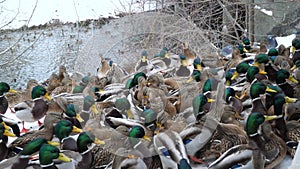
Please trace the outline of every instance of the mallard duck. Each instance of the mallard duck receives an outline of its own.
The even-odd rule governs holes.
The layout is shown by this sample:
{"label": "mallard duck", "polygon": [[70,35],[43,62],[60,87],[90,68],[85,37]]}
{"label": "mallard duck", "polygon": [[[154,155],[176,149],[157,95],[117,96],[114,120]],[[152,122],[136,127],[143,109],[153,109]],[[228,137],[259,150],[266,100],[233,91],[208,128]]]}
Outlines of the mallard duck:
{"label": "mallard duck", "polygon": [[20,130],[18,125],[18,121],[14,121],[16,120],[3,116],[5,115],[0,115],[0,124],[5,125],[3,126],[7,129],[10,129],[11,128],[13,133],[18,137],[20,136]]}
{"label": "mallard duck", "polygon": [[114,62],[111,59],[109,62],[110,69],[107,71],[106,76],[106,77],[108,81],[108,83],[121,83],[124,81],[124,77],[126,80],[126,76],[128,76],[128,72],[119,65]]}
{"label": "mallard duck", "polygon": [[128,136],[125,142],[128,142],[128,145],[124,145],[124,147],[118,148],[117,153],[114,159],[112,166],[112,168],[118,168],[123,165],[126,161],[133,158],[139,158],[144,162],[139,162],[141,163],[145,163],[148,169],[162,168],[161,163],[157,154],[152,150],[148,148],[147,143],[143,142],[143,140],[152,141],[145,135],[145,131],[144,127],[137,125],[139,126],[133,126],[129,131]]}
{"label": "mallard duck", "polygon": [[97,75],[99,79],[100,79],[106,76],[107,71],[111,68],[110,67],[107,61],[110,59],[106,58],[103,58],[102,55],[99,55],[101,66],[101,68],[97,68]]}
{"label": "mallard duck", "polygon": [[[81,160],[76,164],[76,168],[88,169],[92,167],[92,164],[94,159],[94,155],[91,150],[95,145],[93,145],[93,143],[98,144],[104,144],[104,142],[96,138],[95,137],[92,133],[88,132],[83,132],[79,134],[79,135],[76,142],[73,142],[73,145],[69,145],[70,146],[74,146],[70,149],[69,148],[71,147],[62,147],[62,150],[69,150],[78,151],[81,155]],[[68,144],[72,143],[70,142],[68,142]]]}
{"label": "mallard duck", "polygon": [[6,145],[8,142],[8,136],[13,137],[15,137],[15,134],[11,133],[8,128],[3,125],[4,124],[6,123],[1,123],[0,126],[0,142],[1,140],[0,147],[0,161],[1,161],[7,157],[8,153],[8,149]]}
{"label": "mallard duck", "polygon": [[[22,120],[23,126],[21,133],[24,133],[28,131],[28,129],[25,129],[24,124],[25,120],[27,122],[31,122],[40,121],[38,120],[45,116],[46,112],[48,111],[48,107],[47,102],[42,99],[42,96],[49,100],[51,100],[51,98],[48,94],[45,88],[41,86],[36,86],[32,89],[32,93],[31,96],[32,100],[28,100],[20,103],[14,106],[14,109],[16,113],[16,117]],[[39,122],[39,126],[40,125],[43,123]]]}
{"label": "mallard duck", "polygon": [[242,102],[241,101],[236,94],[236,93],[233,88],[229,87],[228,86],[225,90],[225,100],[228,105],[232,106],[232,107],[234,111],[238,115],[242,112],[243,108]]}
{"label": "mallard duck", "polygon": [[199,70],[197,71],[202,71],[202,69],[206,67],[202,61],[199,57],[196,57],[193,62],[194,69]]}
{"label": "mallard duck", "polygon": [[293,71],[294,76],[296,80],[300,80],[300,68],[299,70],[300,64],[300,60],[297,60],[294,65],[290,70]]}
{"label": "mallard duck", "polygon": [[181,63],[179,67],[176,70],[175,75],[178,77],[188,77],[190,76],[192,72],[193,66],[189,66],[187,62],[187,59],[185,55],[181,54],[182,55],[179,55]]}
{"label": "mallard duck", "polygon": [[287,143],[286,141],[288,151],[291,156],[294,157],[296,150],[298,146],[298,144],[300,137],[300,125],[299,121],[293,120],[289,121],[286,121],[286,130],[287,128],[286,137],[287,137],[289,141]]}
{"label": "mallard duck", "polygon": [[81,110],[80,115],[82,117],[83,121],[81,123],[82,126],[84,126],[86,122],[87,122],[90,117],[91,113],[90,114],[90,109],[93,114],[97,114],[99,113],[95,104],[95,99],[91,96],[89,95],[84,97],[83,109]]}
{"label": "mallard duck", "polygon": [[269,88],[269,87],[264,84],[260,82],[255,82],[251,85],[250,90],[250,96],[252,100],[252,107],[251,112],[259,112],[263,114],[267,115],[267,110],[262,101],[260,95],[262,95],[266,93],[266,91],[268,92],[272,92],[276,93],[278,91]]}
{"label": "mallard duck", "polygon": [[81,117],[79,113],[79,107],[77,105],[73,104],[69,104],[66,106],[66,110],[63,114],[64,118],[72,122],[76,127],[81,128],[82,128],[81,124],[80,123],[84,121]]}
{"label": "mallard duck", "polygon": [[231,79],[232,80],[236,79],[240,74],[244,74],[248,72],[247,71],[250,66],[249,64],[245,62],[240,62],[242,63],[237,64],[235,71],[234,70],[233,75]]}
{"label": "mallard duck", "polygon": [[[253,159],[252,157],[253,168],[272,168],[279,164],[284,158],[286,154],[286,145],[284,141],[275,134],[274,133],[269,123],[265,122],[266,121],[273,120],[279,117],[277,116],[265,116],[261,113],[257,112],[252,112],[249,116],[247,120],[245,130],[250,140],[249,145],[258,148],[253,150]],[[262,135],[258,134],[258,129],[261,125],[262,127]],[[266,158],[267,160],[263,159]]]}
{"label": "mallard duck", "polygon": [[41,148],[40,147],[39,156],[39,161],[40,165],[43,169],[50,168],[56,168],[56,167],[53,161],[55,159],[59,159],[60,161],[67,162],[71,162],[71,160],[70,158],[66,156],[62,153],[60,151],[57,147],[47,144],[43,144]]}
{"label": "mallard duck", "polygon": [[286,96],[290,97],[294,97],[294,90],[292,86],[286,81],[288,79],[293,82],[297,84],[299,82],[285,69],[281,69],[276,72],[276,83],[283,91]]}
{"label": "mallard duck", "polygon": [[183,46],[183,55],[186,56],[186,61],[187,65],[192,65],[195,58],[196,58],[196,54],[191,50],[188,43],[184,43]]}
{"label": "mallard duck", "polygon": [[24,90],[18,90],[17,92],[7,93],[6,92],[6,97],[8,102],[11,107],[12,107],[17,104],[26,100],[30,100],[31,98],[31,94],[32,88],[38,85],[38,82],[34,79],[29,79],[27,83],[26,89]]}
{"label": "mallard duck", "polygon": [[275,95],[273,100],[274,110],[274,115],[278,116],[282,116],[282,117],[275,120],[275,129],[277,129],[278,134],[285,142],[290,141],[286,136],[287,131],[286,124],[285,120],[284,119],[283,105],[286,103],[293,103],[297,101],[297,99],[291,98],[290,98],[286,96],[282,93],[279,93]]}
{"label": "mallard duck", "polygon": [[292,59],[293,63],[294,63],[298,60],[300,59],[300,40],[296,38],[292,41],[292,56],[293,54]]}
{"label": "mallard duck", "polygon": [[10,87],[7,83],[3,82],[0,82],[0,112],[1,114],[5,114],[8,108],[8,104],[9,104],[5,96],[3,95],[8,92],[16,93],[16,91],[10,88]]}
{"label": "mallard duck", "polygon": [[0,163],[0,167],[3,168],[18,168],[22,169],[27,167],[31,157],[30,156],[39,151],[41,147],[43,144],[47,144],[55,146],[58,146],[59,144],[58,142],[54,142],[46,140],[45,138],[39,137],[40,138],[36,138],[26,144],[23,149],[19,152],[17,156],[9,158],[7,161],[3,161],[3,163]]}
{"label": "mallard duck", "polygon": [[63,149],[71,149],[65,147],[72,146],[70,147],[74,146],[74,139],[69,137],[69,136],[72,132],[77,133],[83,132],[82,131],[82,129],[80,129],[73,125],[70,121],[66,120],[60,120],[54,127],[54,133],[55,135],[59,140],[61,144],[60,144]]}
{"label": "mallard duck", "polygon": [[148,53],[146,50],[142,51],[141,55],[141,58],[136,64],[134,69],[136,73],[137,72],[143,71],[145,73],[149,72],[148,71],[148,66],[150,66],[150,61],[146,58],[148,57]]}
{"label": "mallard duck", "polygon": [[158,134],[153,137],[154,148],[160,157],[163,168],[191,168],[188,157],[186,153],[184,145],[182,140],[179,134],[173,131],[168,130]]}

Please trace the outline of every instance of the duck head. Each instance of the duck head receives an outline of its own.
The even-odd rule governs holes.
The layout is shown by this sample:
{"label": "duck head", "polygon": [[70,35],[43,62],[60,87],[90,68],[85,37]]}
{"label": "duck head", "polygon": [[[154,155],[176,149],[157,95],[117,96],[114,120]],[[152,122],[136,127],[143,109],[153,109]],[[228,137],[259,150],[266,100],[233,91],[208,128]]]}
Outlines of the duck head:
{"label": "duck head", "polygon": [[286,69],[281,69],[277,71],[276,74],[276,82],[277,84],[281,84],[286,82],[286,78],[287,79],[295,83],[298,83],[298,81],[292,76],[290,74]]}
{"label": "duck head", "polygon": [[250,95],[252,99],[257,98],[262,94],[265,94],[266,90],[268,92],[278,92],[275,90],[271,89],[267,86],[264,84],[260,82],[256,82],[252,84],[250,88]]}
{"label": "duck head", "polygon": [[187,63],[186,56],[182,54],[179,55],[179,56],[181,63],[183,66],[187,66]]}
{"label": "duck head", "polygon": [[72,132],[78,133],[82,132],[82,130],[73,125],[70,121],[66,120],[62,120],[60,121],[56,124],[54,128],[54,132],[58,139],[61,141],[65,138],[67,138],[71,133]]}
{"label": "duck head", "polygon": [[116,99],[114,105],[115,103],[115,108],[123,114],[126,114],[128,118],[133,119],[133,115],[130,109],[131,106],[130,103],[127,98],[123,97],[122,98],[118,98]]}
{"label": "duck head", "polygon": [[246,77],[248,81],[249,82],[251,83],[256,78],[255,75],[259,74],[264,75],[268,74],[266,72],[259,69],[258,67],[254,66],[250,66],[247,71]]}
{"label": "duck head", "polygon": [[239,63],[236,67],[236,69],[233,73],[233,75],[231,79],[232,80],[236,79],[239,75],[239,74],[246,73],[247,71],[250,66],[249,64],[245,62],[243,62]]}
{"label": "duck head", "polygon": [[51,98],[47,92],[47,90],[42,86],[37,86],[33,87],[31,94],[33,100],[34,99],[39,98],[43,96],[47,99],[50,100],[51,100]]}
{"label": "duck head", "polygon": [[94,134],[90,132],[84,132],[80,133],[77,139],[77,143],[78,151],[79,153],[83,153],[87,151],[88,150],[90,145],[92,145],[92,143],[97,144],[105,144],[105,142],[100,140],[97,138],[95,138]]}
{"label": "duck head", "polygon": [[78,112],[79,112],[79,107],[76,105],[72,104],[68,104],[66,107],[66,111],[64,112],[68,117],[75,118],[80,122],[81,122],[85,121],[83,120]]}
{"label": "duck head", "polygon": [[145,135],[145,131],[143,127],[139,126],[134,126],[134,128],[133,126],[129,132],[129,141],[130,143],[133,147],[137,145],[140,141],[139,139],[142,138],[148,141],[151,141],[151,139]]}
{"label": "duck head", "polygon": [[146,62],[147,61],[148,53],[145,49],[143,52],[142,50],[141,57],[141,62]]}
{"label": "duck head", "polygon": [[202,63],[200,58],[198,57],[196,57],[193,62],[194,69],[199,70],[197,71],[202,71],[202,69],[203,63]]}
{"label": "duck head", "polygon": [[192,73],[190,78],[189,78],[187,82],[189,83],[193,81],[194,80],[197,82],[201,81],[200,76],[201,78],[201,72],[199,70],[195,69],[194,69]]}
{"label": "duck head", "polygon": [[89,111],[90,109],[93,113],[97,114],[99,113],[97,109],[95,104],[95,100],[92,96],[88,95],[84,97],[83,110],[85,111]]}
{"label": "duck head", "polygon": [[40,147],[39,156],[39,160],[42,167],[45,166],[53,165],[54,164],[53,161],[54,159],[58,159],[64,162],[70,162],[71,160],[70,158],[66,156],[62,153],[60,153],[60,151],[57,147],[47,144],[43,144],[41,148]]}
{"label": "duck head", "polygon": [[31,141],[27,144],[26,144],[20,154],[25,156],[30,155],[31,155],[36,152],[38,152],[43,144],[49,144],[54,146],[58,146],[59,144],[58,142],[54,142],[46,140],[45,138],[39,137],[40,138],[36,138]]}
{"label": "duck head", "polygon": [[153,131],[156,130],[157,115],[159,115],[156,112],[151,109],[144,109],[141,115],[141,119],[142,118],[144,122],[144,126],[145,126],[151,130]]}
{"label": "duck head", "polygon": [[0,96],[1,96],[5,93],[9,92],[12,93],[16,93],[16,91],[11,88],[10,88],[9,84],[8,84],[4,82],[0,82]]}
{"label": "duck head", "polygon": [[194,115],[198,121],[199,120],[200,120],[205,113],[203,106],[207,103],[213,102],[215,100],[207,98],[204,94],[201,94],[199,95],[195,97],[194,96],[193,103],[193,111]]}

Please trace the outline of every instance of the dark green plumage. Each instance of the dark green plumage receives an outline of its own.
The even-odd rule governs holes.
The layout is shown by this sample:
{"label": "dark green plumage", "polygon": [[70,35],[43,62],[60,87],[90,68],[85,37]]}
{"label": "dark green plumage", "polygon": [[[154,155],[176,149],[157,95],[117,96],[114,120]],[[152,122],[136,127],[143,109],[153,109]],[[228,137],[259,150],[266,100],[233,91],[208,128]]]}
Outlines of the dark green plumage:
{"label": "dark green plumage", "polygon": [[57,138],[61,141],[63,141],[61,140],[69,136],[71,133],[73,129],[73,125],[70,121],[66,120],[62,120],[60,121],[56,124],[54,128],[54,132]]}
{"label": "dark green plumage", "polygon": [[193,111],[194,115],[198,120],[202,118],[201,117],[205,114],[203,106],[207,103],[208,103],[208,99],[207,98],[204,94],[201,94],[199,95],[195,97],[194,96],[193,103]]}
{"label": "dark green plumage", "polygon": [[38,98],[42,96],[45,96],[47,94],[47,90],[42,86],[35,86],[32,90],[31,97],[32,95],[32,99],[34,99]]}
{"label": "dark green plumage", "polygon": [[255,62],[267,64],[266,63],[270,62],[269,61],[269,59],[267,54],[261,53],[255,56]]}
{"label": "dark green plumage", "polygon": [[250,135],[256,134],[259,127],[265,120],[265,119],[264,115],[258,112],[254,112],[250,114],[248,118],[246,123],[245,130],[247,134],[247,135],[252,136]]}
{"label": "dark green plumage", "polygon": [[143,128],[140,126],[134,126],[129,132],[129,141],[131,145],[131,146],[135,146],[140,140],[139,139],[143,138],[145,136],[145,132]]}
{"label": "dark green plumage", "polygon": [[92,133],[88,132],[84,132],[80,133],[77,139],[77,144],[78,152],[81,153],[82,153],[88,150],[88,146],[92,143],[94,142],[95,137]]}

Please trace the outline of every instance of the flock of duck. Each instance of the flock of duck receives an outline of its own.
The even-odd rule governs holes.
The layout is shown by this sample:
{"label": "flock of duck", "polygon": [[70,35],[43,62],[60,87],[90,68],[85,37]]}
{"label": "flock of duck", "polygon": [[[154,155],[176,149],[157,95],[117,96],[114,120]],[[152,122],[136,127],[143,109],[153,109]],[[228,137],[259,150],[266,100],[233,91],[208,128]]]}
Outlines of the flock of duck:
{"label": "flock of duck", "polygon": [[[298,81],[300,80],[300,40],[295,38],[290,48],[281,45],[277,48],[267,49],[265,42],[261,42],[259,48],[252,47],[248,38],[244,38],[238,46],[233,48],[230,59],[223,59],[224,66],[216,68],[207,67],[189,48],[185,43],[181,55],[173,54],[165,47],[150,59],[146,50],[141,53],[141,59],[136,63],[134,72],[130,74],[110,59],[100,57],[100,66],[97,70],[97,75],[84,75],[78,72],[68,73],[65,66],[60,66],[58,74],[54,73],[44,83],[39,83],[35,80],[29,80],[26,89],[15,91],[5,82],[0,82],[0,109],[1,113],[0,124],[0,168],[78,168],[82,169],[99,168],[111,168],[115,169],[124,168],[162,168],[166,169],[173,168],[185,169],[197,167],[204,167],[212,169],[239,168],[273,168],[281,163],[286,156],[294,157],[300,135],[300,105],[298,100],[300,93]],[[38,129],[26,128],[26,123],[36,123],[40,125]],[[14,120],[7,114],[10,110],[18,120]]]}

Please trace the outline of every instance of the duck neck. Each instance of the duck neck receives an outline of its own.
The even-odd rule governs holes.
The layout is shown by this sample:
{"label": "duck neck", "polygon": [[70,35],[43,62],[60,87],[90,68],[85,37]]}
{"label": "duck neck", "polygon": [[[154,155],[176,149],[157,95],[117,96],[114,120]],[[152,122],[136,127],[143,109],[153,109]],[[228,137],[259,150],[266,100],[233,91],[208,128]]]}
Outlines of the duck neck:
{"label": "duck neck", "polygon": [[44,165],[39,165],[44,169],[57,169],[57,168],[54,164],[54,162],[52,162],[52,163]]}
{"label": "duck neck", "polygon": [[266,109],[263,103],[262,102],[260,97],[259,97],[252,99],[252,112],[266,112]]}

